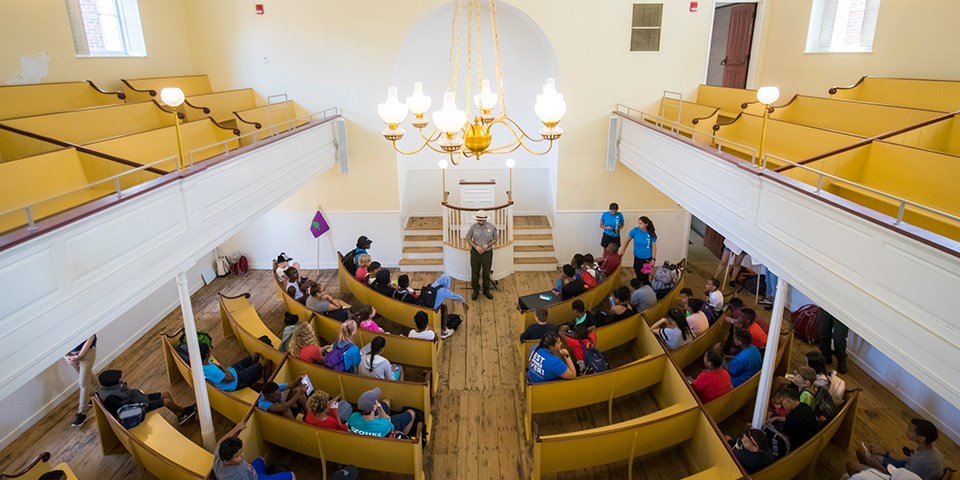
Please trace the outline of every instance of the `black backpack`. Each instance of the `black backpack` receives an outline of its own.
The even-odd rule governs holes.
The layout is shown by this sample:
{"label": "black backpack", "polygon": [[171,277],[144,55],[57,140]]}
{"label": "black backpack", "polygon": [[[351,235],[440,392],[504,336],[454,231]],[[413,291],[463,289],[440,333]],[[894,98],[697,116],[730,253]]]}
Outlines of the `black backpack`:
{"label": "black backpack", "polygon": [[818,422],[822,424],[834,417],[836,408],[835,404],[828,388],[817,388],[813,395],[812,408],[817,418]]}
{"label": "black backpack", "polygon": [[419,304],[430,309],[434,309],[435,302],[437,297],[437,292],[436,288],[431,285],[424,285],[420,291]]}
{"label": "black backpack", "polygon": [[355,258],[357,254],[357,250],[355,249],[349,252],[343,256],[343,265],[352,275],[356,275],[357,268]]}
{"label": "black backpack", "polygon": [[[762,430],[766,436],[768,445],[773,453],[775,458],[781,458],[790,452],[791,450],[789,439],[783,434],[775,423],[767,423]],[[783,426],[781,422],[779,426]]]}

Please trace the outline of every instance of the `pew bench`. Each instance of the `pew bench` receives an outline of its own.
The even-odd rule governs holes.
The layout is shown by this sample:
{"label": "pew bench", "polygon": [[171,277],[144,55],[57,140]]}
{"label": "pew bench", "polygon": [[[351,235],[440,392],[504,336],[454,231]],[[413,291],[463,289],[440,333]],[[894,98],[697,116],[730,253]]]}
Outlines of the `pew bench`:
{"label": "pew bench", "polygon": [[0,472],[0,480],[38,480],[42,475],[51,471],[60,470],[65,473],[67,480],[77,480],[76,476],[71,469],[66,463],[61,463],[52,467],[49,463],[51,456],[50,452],[44,452],[34,459],[29,465],[17,472],[10,472],[8,473]]}
{"label": "pew bench", "polygon": [[107,92],[99,89],[93,82],[87,81],[44,83],[0,86],[0,120],[67,111],[99,106],[121,104],[126,96],[119,92]]}

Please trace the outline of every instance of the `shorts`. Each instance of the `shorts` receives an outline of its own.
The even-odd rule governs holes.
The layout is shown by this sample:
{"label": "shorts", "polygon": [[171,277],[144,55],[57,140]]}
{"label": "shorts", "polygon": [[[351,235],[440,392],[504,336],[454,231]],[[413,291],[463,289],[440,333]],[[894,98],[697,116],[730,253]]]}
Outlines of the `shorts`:
{"label": "shorts", "polygon": [[237,391],[255,384],[262,378],[262,365],[251,357],[247,357],[230,366],[237,372]]}
{"label": "shorts", "polygon": [[405,411],[402,413],[390,416],[391,423],[394,425],[394,430],[398,431],[402,431],[406,426],[406,425],[414,420],[414,416],[409,412]]}
{"label": "shorts", "polygon": [[907,461],[905,460],[900,460],[896,459],[886,456],[881,456],[881,462],[884,467],[888,467],[890,464],[897,468],[905,468]]}
{"label": "shorts", "polygon": [[601,241],[601,247],[606,248],[608,244],[613,243],[620,245],[620,236],[613,236],[606,233],[603,233]]}
{"label": "shorts", "polygon": [[290,472],[285,472],[270,474],[265,473],[266,465],[263,458],[255,458],[250,464],[256,472],[256,478],[259,480],[292,480],[294,475]]}
{"label": "shorts", "polygon": [[157,392],[158,393],[151,393],[146,395],[148,400],[146,410],[147,412],[155,410],[160,408],[164,406],[164,403],[162,399],[161,393]]}

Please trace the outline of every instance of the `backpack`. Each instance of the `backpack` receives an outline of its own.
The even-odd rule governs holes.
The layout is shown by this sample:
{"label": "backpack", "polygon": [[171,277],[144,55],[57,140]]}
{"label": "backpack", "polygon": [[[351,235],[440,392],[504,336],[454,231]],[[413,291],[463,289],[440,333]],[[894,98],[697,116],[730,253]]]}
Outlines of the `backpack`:
{"label": "backpack", "polygon": [[140,403],[132,403],[121,406],[117,411],[117,418],[119,422],[124,428],[128,430],[137,426],[144,420],[146,412],[146,404]]}
{"label": "backpack", "polygon": [[665,262],[662,266],[656,268],[654,275],[651,281],[651,286],[655,291],[660,290],[668,290],[674,288],[675,279],[670,264]]}
{"label": "backpack", "polygon": [[434,309],[435,304],[437,296],[437,289],[431,285],[426,285],[421,288],[420,292],[419,303],[422,306],[430,309]]}
{"label": "backpack", "polygon": [[[181,334],[176,349],[183,359],[189,363],[189,354],[185,334]],[[198,344],[206,344],[207,346],[212,348],[212,338],[206,331],[197,331]]]}
{"label": "backpack", "polygon": [[773,423],[766,423],[762,430],[767,438],[767,442],[775,458],[780,459],[791,451],[789,439],[784,435],[780,431]]}
{"label": "backpack", "polygon": [[346,269],[354,276],[356,275],[356,270],[357,268],[355,258],[357,254],[356,248],[343,256],[343,264]]}
{"label": "backpack", "polygon": [[229,261],[227,257],[221,255],[217,257],[215,267],[217,277],[227,276],[231,271],[231,266]]}
{"label": "backpack", "polygon": [[330,352],[326,354],[323,360],[324,366],[332,370],[342,372],[346,371],[345,366],[345,352],[354,345],[351,343],[345,343],[343,344],[335,343],[332,347]]}
{"label": "backpack", "polygon": [[242,276],[246,274],[249,270],[249,266],[248,259],[244,255],[240,255],[237,261],[231,265],[231,272],[238,276]]}
{"label": "backpack", "polygon": [[457,314],[448,314],[446,324],[447,324],[447,328],[451,330],[455,330],[461,325],[463,320],[461,315]]}
{"label": "backpack", "polygon": [[844,395],[846,391],[845,381],[838,376],[836,371],[833,371],[830,376],[829,392],[835,406],[843,404],[844,399]]}
{"label": "backpack", "polygon": [[791,314],[791,320],[796,337],[807,342],[814,343],[819,340],[819,307],[812,304],[807,304]]}
{"label": "backpack", "polygon": [[835,405],[829,389],[821,388],[817,388],[815,392],[813,392],[813,403],[811,406],[816,416],[819,423],[824,423],[833,417],[835,410]]}
{"label": "backpack", "polygon": [[585,365],[584,374],[600,373],[609,369],[609,366],[602,353],[594,346],[587,347],[582,340],[578,339],[579,342],[584,352],[584,363]]}

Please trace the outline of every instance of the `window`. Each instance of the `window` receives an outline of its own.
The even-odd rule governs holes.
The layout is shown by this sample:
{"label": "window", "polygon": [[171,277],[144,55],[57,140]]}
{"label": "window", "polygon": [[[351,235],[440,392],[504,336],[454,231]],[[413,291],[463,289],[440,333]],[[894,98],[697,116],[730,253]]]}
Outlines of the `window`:
{"label": "window", "polygon": [[871,52],[878,14],[880,0],[815,0],[812,8],[806,48],[806,52]]}
{"label": "window", "polygon": [[76,51],[78,56],[124,56],[139,57],[146,56],[146,52],[137,0],[66,0],[69,19]]}
{"label": "window", "polygon": [[633,4],[631,36],[630,51],[659,51],[660,37],[661,33],[662,11],[663,4]]}

